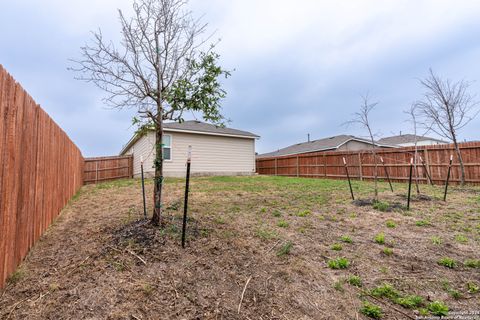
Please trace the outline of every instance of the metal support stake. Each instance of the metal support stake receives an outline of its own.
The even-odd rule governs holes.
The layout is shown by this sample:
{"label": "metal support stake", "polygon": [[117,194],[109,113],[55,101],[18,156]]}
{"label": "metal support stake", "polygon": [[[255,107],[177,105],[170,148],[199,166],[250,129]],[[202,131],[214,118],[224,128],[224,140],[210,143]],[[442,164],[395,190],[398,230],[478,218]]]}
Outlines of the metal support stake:
{"label": "metal support stake", "polygon": [[383,157],[380,157],[380,159],[384,168],[385,174],[387,178],[391,191],[393,192],[393,189],[391,181],[389,176],[388,171],[386,167],[384,162]]}
{"label": "metal support stake", "polygon": [[186,163],[187,168],[186,175],[185,196],[184,201],[184,213],[183,217],[182,236],[182,248],[185,248],[186,228],[187,219],[188,203],[189,183],[190,176],[191,156],[191,151],[192,147],[190,145],[188,148],[187,165]]}
{"label": "metal support stake", "polygon": [[344,164],[347,177],[349,185],[350,192],[351,194],[352,200],[355,200],[353,191],[350,179],[347,165],[345,157],[343,157],[343,160]]}
{"label": "metal support stake", "polygon": [[450,176],[451,170],[453,159],[453,155],[451,155],[450,158],[449,165],[448,169],[447,174],[445,185],[445,188],[443,201],[446,201],[448,188]]}
{"label": "metal support stake", "polygon": [[143,160],[143,156],[141,156],[141,180],[142,188],[143,204],[144,214],[144,218],[147,219],[146,202],[145,193],[144,176]]}
{"label": "metal support stake", "polygon": [[410,210],[411,191],[412,178],[413,170],[413,158],[411,158],[410,164],[409,181],[408,187],[407,204],[407,210]]}

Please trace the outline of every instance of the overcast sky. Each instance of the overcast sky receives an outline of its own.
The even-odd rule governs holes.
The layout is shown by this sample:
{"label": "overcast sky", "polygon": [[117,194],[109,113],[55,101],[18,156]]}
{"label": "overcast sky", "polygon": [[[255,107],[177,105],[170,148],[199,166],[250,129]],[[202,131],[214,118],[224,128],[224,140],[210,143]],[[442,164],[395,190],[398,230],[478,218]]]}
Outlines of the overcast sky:
{"label": "overcast sky", "polygon": [[[295,1],[273,0],[196,0],[190,2],[190,8],[204,19],[215,36],[222,39],[216,50],[222,55],[221,62],[226,69],[236,69],[224,85],[229,95],[223,102],[224,115],[232,120],[231,127],[253,132],[261,136],[256,151],[263,153],[306,140],[309,132],[314,139],[345,133],[366,136],[361,128],[342,126],[360,106],[360,94],[368,92],[379,104],[373,115],[373,125],[376,132],[385,136],[411,131],[403,111],[423,93],[417,79],[426,76],[430,66],[442,77],[475,81],[470,89],[477,95],[480,89],[480,1],[405,0],[375,1],[363,0],[339,1],[301,0]],[[107,37],[118,38],[117,8],[130,12],[131,0],[0,0],[0,62],[67,133],[86,156],[117,154],[132,135],[131,120],[134,110],[110,110],[102,102],[103,93],[91,84],[77,81],[67,67],[72,65],[68,59],[79,57],[79,48],[90,39],[90,31],[101,28]],[[480,117],[459,133],[461,139],[480,139]]]}

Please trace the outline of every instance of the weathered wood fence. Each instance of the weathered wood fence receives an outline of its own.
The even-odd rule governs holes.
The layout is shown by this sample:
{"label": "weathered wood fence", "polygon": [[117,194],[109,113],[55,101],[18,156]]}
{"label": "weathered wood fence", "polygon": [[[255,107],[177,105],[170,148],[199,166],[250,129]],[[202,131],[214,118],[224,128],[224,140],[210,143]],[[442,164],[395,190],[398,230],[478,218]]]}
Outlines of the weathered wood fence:
{"label": "weathered wood fence", "polygon": [[[346,179],[343,157],[346,159],[351,177],[359,179],[372,179],[374,175],[375,160],[370,150],[350,152],[316,152],[305,154],[263,158],[256,158],[256,169],[258,174],[285,176],[321,178]],[[447,174],[450,156],[453,155],[453,163],[451,175],[451,182],[460,183],[460,166],[452,144],[446,145],[424,146],[418,147],[417,166],[419,180],[427,183],[427,172],[429,173],[434,183],[443,183]],[[379,158],[382,157],[391,179],[398,182],[407,181],[409,174],[409,163],[415,152],[414,147],[383,149],[377,149],[378,177],[386,180],[385,172]],[[472,184],[480,184],[480,142],[470,142],[460,144],[462,157],[465,165],[466,177],[466,182]],[[421,164],[420,157],[424,160],[425,165]]]}
{"label": "weathered wood fence", "polygon": [[83,183],[83,158],[80,151],[64,132],[48,115],[0,65],[0,288],[4,285],[6,278],[15,270],[30,249]]}
{"label": "weathered wood fence", "polygon": [[84,183],[87,184],[95,183],[125,178],[133,178],[133,156],[130,155],[126,156],[115,156],[103,157],[87,158],[85,159],[84,174]]}

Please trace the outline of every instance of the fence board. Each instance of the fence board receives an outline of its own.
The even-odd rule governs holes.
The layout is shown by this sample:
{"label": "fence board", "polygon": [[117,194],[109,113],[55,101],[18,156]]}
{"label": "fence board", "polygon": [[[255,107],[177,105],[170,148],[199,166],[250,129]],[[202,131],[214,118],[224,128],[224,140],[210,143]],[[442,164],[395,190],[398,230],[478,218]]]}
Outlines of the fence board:
{"label": "fence board", "polygon": [[80,151],[65,133],[13,78],[0,64],[0,289],[5,284],[5,280],[21,262],[36,241],[71,198],[83,184],[83,158]]}
{"label": "fence board", "polygon": [[[343,161],[344,156],[349,168],[349,173],[352,178],[372,180],[375,175],[375,160],[370,150],[363,150],[359,151],[340,151],[316,152],[294,155],[256,159],[256,167],[257,173],[265,175],[293,176],[341,179],[346,179]],[[422,146],[417,148],[417,169],[419,182],[428,183],[426,171],[429,172],[434,183],[442,184],[446,178],[450,155],[454,155],[451,176],[452,183],[459,183],[461,175],[460,168],[453,144]],[[377,149],[378,178],[386,179],[385,171],[378,157],[382,157],[390,177],[393,181],[403,182],[408,180],[410,159],[415,155],[415,147],[408,147],[404,148]],[[480,184],[480,142],[470,142],[459,144],[464,162],[467,182],[471,184]],[[421,164],[420,157],[426,162],[426,168]]]}

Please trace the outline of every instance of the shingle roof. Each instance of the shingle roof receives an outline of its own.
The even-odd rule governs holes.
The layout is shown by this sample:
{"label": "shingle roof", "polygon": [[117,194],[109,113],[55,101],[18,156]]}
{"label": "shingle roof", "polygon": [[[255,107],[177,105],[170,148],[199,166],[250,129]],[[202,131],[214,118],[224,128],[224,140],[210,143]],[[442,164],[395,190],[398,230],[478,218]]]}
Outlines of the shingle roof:
{"label": "shingle roof", "polygon": [[245,131],[231,128],[217,126],[212,124],[207,123],[195,120],[191,120],[189,121],[185,121],[181,123],[175,122],[168,123],[164,123],[164,128],[167,132],[169,129],[174,130],[181,130],[198,132],[219,134],[224,135],[232,135],[243,136],[247,137],[258,138],[259,136],[250,132]]}
{"label": "shingle roof", "polygon": [[[259,138],[259,136],[247,131],[224,127],[221,127],[206,123],[194,120],[186,121],[180,123],[172,122],[163,124],[164,131],[170,131],[189,132],[201,134],[210,134],[224,136],[233,136],[243,138]],[[141,136],[136,133],[130,140],[122,149],[119,155],[123,155]]]}
{"label": "shingle roof", "polygon": [[[372,143],[368,140],[360,138],[350,135],[340,135],[332,137],[305,142],[296,144],[280,149],[276,151],[259,155],[256,157],[260,158],[298,154],[311,152],[332,150],[336,149],[347,142],[353,140],[367,143],[370,144]],[[383,145],[377,144],[379,146]]]}
{"label": "shingle roof", "polygon": [[418,143],[419,141],[432,140],[441,143],[448,143],[448,142],[434,138],[422,136],[416,136],[413,134],[403,134],[401,135],[400,135],[388,137],[383,138],[378,140],[379,143],[390,144],[396,145],[406,143],[414,143],[415,141],[415,136],[416,138]]}

